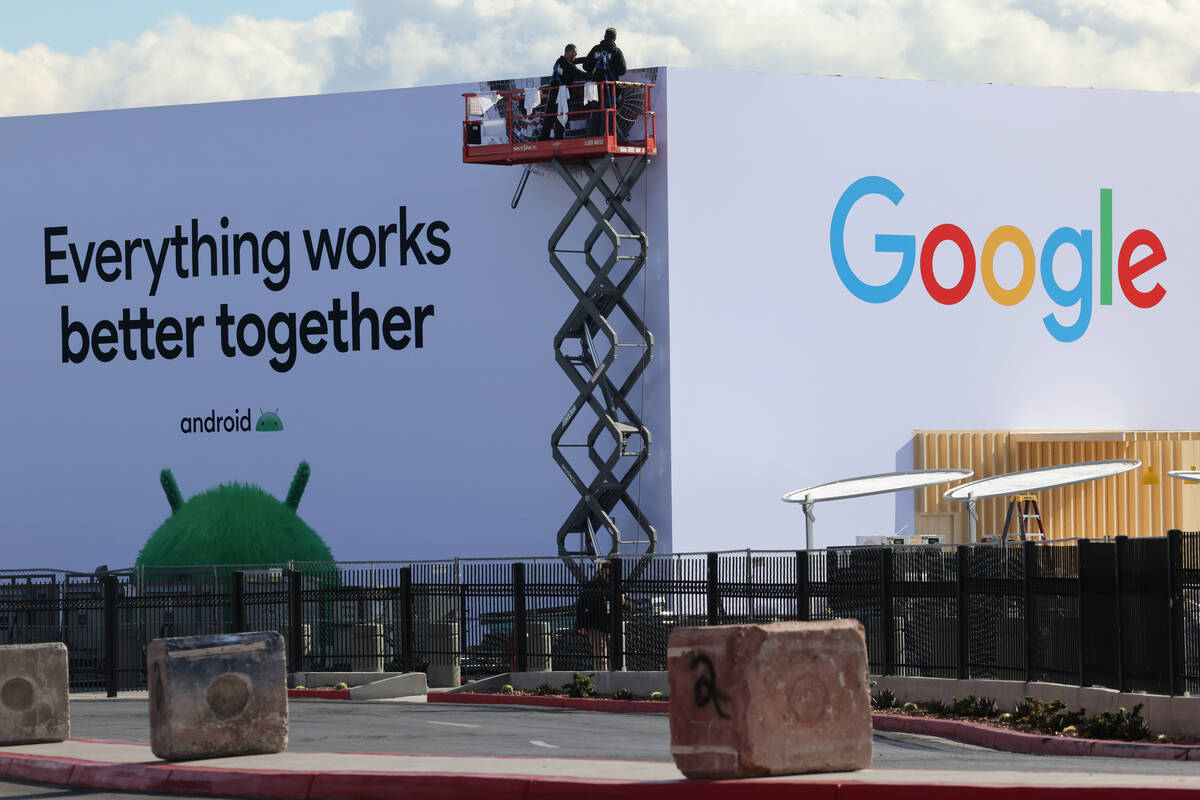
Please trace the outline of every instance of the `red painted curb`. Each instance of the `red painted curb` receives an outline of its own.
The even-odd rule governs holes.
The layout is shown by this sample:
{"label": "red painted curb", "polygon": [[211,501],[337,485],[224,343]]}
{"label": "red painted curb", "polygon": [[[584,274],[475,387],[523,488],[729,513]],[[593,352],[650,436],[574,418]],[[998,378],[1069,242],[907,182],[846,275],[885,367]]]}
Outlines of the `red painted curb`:
{"label": "red painted curb", "polygon": [[172,767],[166,789],[169,793],[194,795],[239,796],[274,798],[307,798],[317,774],[312,772],[241,770],[227,771],[201,767]]}
{"label": "red painted curb", "polygon": [[470,798],[489,800],[713,800],[731,796],[756,800],[793,797],[805,800],[960,800],[965,797],[999,800],[1176,800],[1200,797],[1199,790],[1168,787],[1096,787],[946,784],[896,784],[849,781],[798,781],[780,777],[754,780],[634,782],[617,779],[587,779],[516,775],[356,772],[303,772],[272,770],[229,770],[155,762],[124,764],[35,755],[13,754],[0,756],[0,773],[8,778],[99,789],[224,796],[230,795],[303,800],[338,800],[403,797],[407,800]]}
{"label": "red painted curb", "polygon": [[487,693],[453,692],[428,692],[426,702],[437,703],[454,703],[516,705],[562,708],[592,711],[620,713],[668,713],[670,703],[663,701],[637,700],[619,700],[596,698],[576,698],[553,696],[504,695]]}
{"label": "red painted curb", "polygon": [[877,730],[912,733],[937,736],[1005,751],[1025,754],[1200,761],[1200,746],[1066,738],[1006,730],[977,723],[883,714],[873,714],[873,727]]}
{"label": "red painted curb", "polygon": [[288,689],[287,694],[288,698],[328,699],[335,699],[346,700],[350,699],[350,693],[349,689]]}

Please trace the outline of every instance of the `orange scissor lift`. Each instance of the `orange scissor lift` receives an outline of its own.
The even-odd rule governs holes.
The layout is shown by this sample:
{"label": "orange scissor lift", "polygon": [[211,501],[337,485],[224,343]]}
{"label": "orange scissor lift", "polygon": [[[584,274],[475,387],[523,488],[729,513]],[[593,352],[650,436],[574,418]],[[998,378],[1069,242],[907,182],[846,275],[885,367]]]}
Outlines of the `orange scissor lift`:
{"label": "orange scissor lift", "polygon": [[[652,356],[653,336],[626,293],[643,274],[648,250],[647,235],[625,205],[657,150],[651,83],[597,83],[598,97],[609,100],[592,108],[571,108],[559,115],[557,92],[570,92],[566,87],[550,86],[464,94],[466,115],[463,124],[463,161],[470,164],[527,165],[512,204],[515,209],[533,163],[548,164],[575,196],[548,240],[549,262],[577,301],[554,338],[555,360],[579,393],[551,435],[552,456],[580,497],[556,535],[560,557],[580,576],[575,558],[597,559],[623,552],[654,553],[658,536],[629,491],[650,453],[651,436],[632,397]],[[591,225],[581,248],[564,246],[563,237],[576,219]],[[612,517],[620,503],[636,523],[623,534]],[[547,116],[559,117],[562,138],[541,138]],[[586,449],[587,465],[566,456],[571,448]],[[608,548],[598,539],[606,532]]]}

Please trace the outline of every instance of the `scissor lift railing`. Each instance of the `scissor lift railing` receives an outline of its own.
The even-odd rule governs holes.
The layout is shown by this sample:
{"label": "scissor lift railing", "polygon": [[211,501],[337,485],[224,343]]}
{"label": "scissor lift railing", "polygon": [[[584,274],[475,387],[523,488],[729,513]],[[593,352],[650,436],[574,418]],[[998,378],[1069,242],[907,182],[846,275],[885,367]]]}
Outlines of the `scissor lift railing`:
{"label": "scissor lift railing", "polygon": [[[596,83],[600,98],[608,91],[617,99],[615,107],[575,108],[568,111],[565,138],[540,139],[544,119],[556,116],[556,91],[569,91],[567,87],[547,86],[537,89],[539,104],[527,109],[529,89],[514,89],[483,93],[465,93],[466,117],[463,124],[463,159],[465,163],[500,164],[508,165],[548,161],[552,158],[567,160],[596,158],[605,155],[656,155],[656,125],[651,103],[653,84],[615,81]],[[599,131],[592,135],[573,129],[597,118]]]}
{"label": "scissor lift railing", "polygon": [[[529,93],[522,89],[466,94],[463,157],[465,163],[513,164],[547,162],[575,197],[548,240],[549,261],[576,301],[554,338],[555,359],[578,393],[551,435],[552,456],[580,497],[557,533],[559,554],[578,577],[584,576],[579,561],[632,552],[655,553],[658,536],[631,491],[651,452],[651,434],[633,400],[653,353],[653,336],[627,294],[644,275],[649,238],[625,205],[656,151],[651,84],[598,84],[601,97],[609,89],[616,91],[616,108],[569,110],[565,138],[539,139],[546,115],[555,113],[553,92],[538,91],[541,102],[531,110],[523,108]],[[564,237],[575,222],[591,223],[581,248],[565,246]],[[592,121],[602,128],[600,136],[572,135],[571,119]],[[623,533],[613,518],[618,506],[623,506],[634,522]],[[617,156],[632,156],[631,163],[622,171]],[[571,458],[569,454],[582,452],[587,458]]]}

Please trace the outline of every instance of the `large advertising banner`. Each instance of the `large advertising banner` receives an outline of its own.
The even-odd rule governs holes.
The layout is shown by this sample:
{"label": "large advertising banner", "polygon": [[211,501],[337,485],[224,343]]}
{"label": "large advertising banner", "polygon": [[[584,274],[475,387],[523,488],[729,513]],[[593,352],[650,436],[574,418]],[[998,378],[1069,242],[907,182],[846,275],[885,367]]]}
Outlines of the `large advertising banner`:
{"label": "large advertising banner", "polygon": [[[571,196],[544,176],[532,179],[516,211],[509,207],[520,169],[461,164],[463,93],[477,86],[449,86],[397,91],[49,116],[0,119],[0,373],[4,400],[0,428],[0,515],[6,568],[130,566],[147,538],[171,512],[159,471],[171,469],[184,499],[225,482],[253,483],[283,502],[301,460],[312,470],[297,511],[342,561],[555,554],[555,533],[578,498],[551,459],[549,435],[576,395],[554,360],[551,340],[575,301],[547,264],[546,240]],[[663,450],[642,491],[643,503],[669,546],[668,451]],[[665,169],[649,173],[647,194],[629,201],[641,219],[664,219]],[[665,326],[665,246],[648,271],[648,316]],[[666,387],[665,371],[647,379],[650,394]],[[661,403],[651,423],[666,430],[668,415]]]}
{"label": "large advertising banner", "polygon": [[[911,468],[913,430],[1193,430],[1200,423],[1190,362],[1200,290],[1200,231],[1195,223],[1200,194],[1193,139],[1200,122],[1200,99],[1196,95],[930,83],[671,70],[671,278],[673,501],[676,549],[803,547],[804,514],[779,498],[790,490],[843,478]],[[912,533],[912,493],[817,504],[817,546],[854,543],[856,535]]]}

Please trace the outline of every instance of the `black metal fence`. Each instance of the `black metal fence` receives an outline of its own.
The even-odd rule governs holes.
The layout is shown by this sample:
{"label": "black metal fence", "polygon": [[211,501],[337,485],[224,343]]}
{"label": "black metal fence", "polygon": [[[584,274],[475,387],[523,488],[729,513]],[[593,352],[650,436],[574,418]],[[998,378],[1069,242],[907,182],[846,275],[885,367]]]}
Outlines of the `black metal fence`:
{"label": "black metal fence", "polygon": [[556,559],[490,560],[143,568],[94,575],[32,570],[0,571],[0,644],[61,641],[68,645],[72,689],[115,691],[145,687],[145,650],[152,638],[275,629],[285,635],[290,671],[403,671],[427,669],[431,664],[457,664],[464,676],[482,676],[512,670],[665,669],[668,633],[677,626],[857,617],[865,626],[872,673],[887,675],[1034,680],[1176,694],[1200,692],[1200,533],[1171,532],[1162,538],[985,545],[833,548],[812,552],[745,551],[614,559],[607,594],[606,657],[596,658],[593,644],[576,629],[575,603],[592,572]]}

